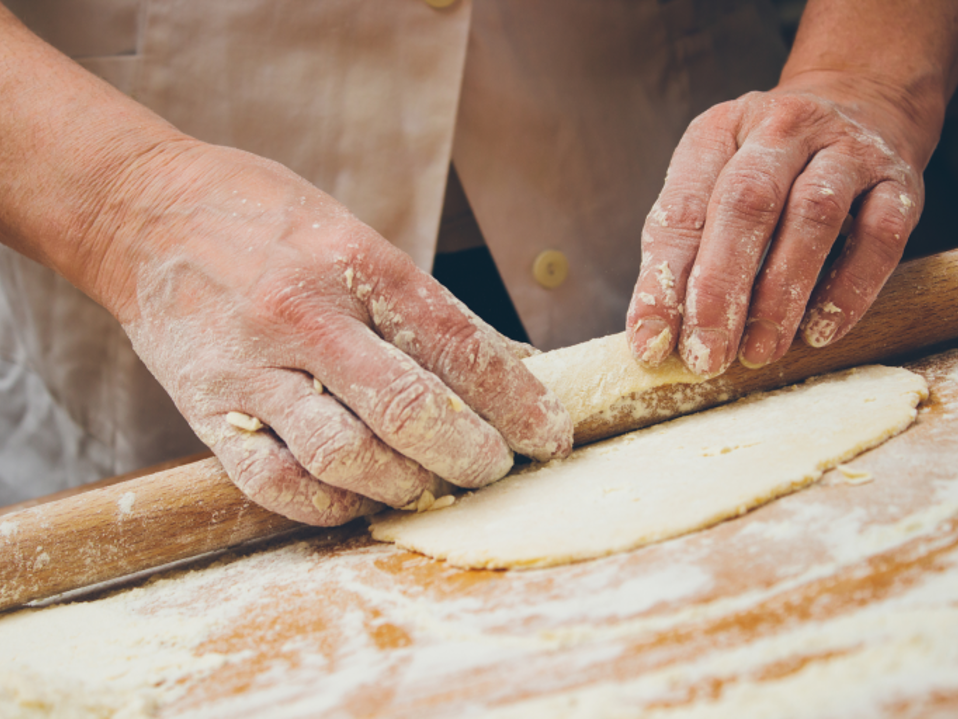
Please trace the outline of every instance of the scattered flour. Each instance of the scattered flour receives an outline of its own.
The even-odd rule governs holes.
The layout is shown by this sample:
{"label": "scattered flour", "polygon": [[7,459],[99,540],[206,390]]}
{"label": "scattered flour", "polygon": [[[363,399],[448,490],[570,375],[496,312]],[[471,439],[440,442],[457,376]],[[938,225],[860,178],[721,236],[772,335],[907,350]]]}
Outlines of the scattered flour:
{"label": "scattered flour", "polygon": [[120,515],[129,515],[132,511],[136,498],[136,494],[133,492],[125,492],[120,498],[117,504]]}
{"label": "scattered flour", "polygon": [[200,678],[230,660],[227,656],[213,652],[198,654],[196,650],[211,629],[228,620],[228,610],[177,607],[177,597],[190,588],[189,574],[176,579],[161,580],[96,601],[58,605],[43,609],[27,609],[0,617],[0,716],[4,719],[140,719],[153,716],[156,708],[183,693],[183,680]]}

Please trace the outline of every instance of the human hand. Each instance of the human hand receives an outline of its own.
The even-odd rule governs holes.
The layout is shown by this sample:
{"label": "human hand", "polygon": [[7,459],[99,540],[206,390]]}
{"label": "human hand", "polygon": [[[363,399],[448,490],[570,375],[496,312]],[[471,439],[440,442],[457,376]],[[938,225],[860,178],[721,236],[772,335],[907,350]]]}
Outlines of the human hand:
{"label": "human hand", "polygon": [[[563,456],[572,448],[572,421],[556,398],[519,361],[532,350],[501,336],[465,308],[402,253],[332,199],[279,165],[238,151],[184,140],[136,172],[146,182],[133,201],[97,231],[114,237],[95,293],[122,322],[137,352],[172,397],[199,437],[213,449],[236,484],[255,502],[294,519],[318,525],[335,525],[375,510],[380,502],[397,508],[442,489],[436,475],[462,487],[479,487],[503,477],[513,464],[513,450],[540,460]],[[266,425],[257,431],[240,429],[244,415]]]}
{"label": "human hand", "polygon": [[[854,78],[837,78],[834,73],[809,73],[766,93],[753,93],[710,109],[691,124],[673,156],[663,191],[647,219],[642,236],[642,265],[626,323],[634,356],[651,365],[660,364],[676,345],[685,364],[700,376],[722,373],[737,356],[747,367],[759,367],[782,358],[800,327],[804,341],[815,348],[840,340],[864,314],[895,267],[923,206],[922,168],[927,161],[928,131],[910,120],[901,100]],[[820,271],[850,211],[855,219],[843,251],[827,275],[818,280]]]}

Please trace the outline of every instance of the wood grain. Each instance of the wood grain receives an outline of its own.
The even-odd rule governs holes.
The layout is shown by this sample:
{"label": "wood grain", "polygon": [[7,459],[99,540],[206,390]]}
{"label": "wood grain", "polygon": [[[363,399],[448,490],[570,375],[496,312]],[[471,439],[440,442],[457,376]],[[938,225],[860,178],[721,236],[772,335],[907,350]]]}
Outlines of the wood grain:
{"label": "wood grain", "polygon": [[[293,530],[301,525],[256,506],[234,487],[215,457],[150,475],[3,515],[0,522],[0,611],[60,593]],[[821,373],[885,359],[958,337],[958,254],[957,250],[902,264],[889,281],[875,305],[854,331],[833,346],[815,351],[797,342],[782,361],[756,372],[735,365],[725,375],[699,385],[675,385],[625,398],[601,415],[589,418],[575,428],[577,445],[732,400],[754,391],[776,388]]]}
{"label": "wood grain", "polygon": [[288,531],[303,526],[252,503],[233,485],[217,459],[211,458],[8,514],[0,519],[0,610],[188,558]]}
{"label": "wood grain", "polygon": [[64,499],[88,492],[92,490],[126,482],[136,478],[152,474],[157,474],[167,470],[187,464],[191,464],[213,456],[211,451],[205,451],[167,461],[129,472],[99,480],[14,504],[0,507],[0,516],[16,512],[43,504]]}

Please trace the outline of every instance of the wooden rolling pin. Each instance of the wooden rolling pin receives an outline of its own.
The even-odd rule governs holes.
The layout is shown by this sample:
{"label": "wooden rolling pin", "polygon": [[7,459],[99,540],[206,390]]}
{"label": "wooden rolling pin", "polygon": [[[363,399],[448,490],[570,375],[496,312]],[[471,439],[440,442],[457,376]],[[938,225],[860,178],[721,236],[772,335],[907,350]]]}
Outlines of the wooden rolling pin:
{"label": "wooden rolling pin", "polygon": [[[237,490],[214,457],[0,515],[0,611],[174,562],[302,528],[299,524],[256,506]],[[672,385],[621,398],[603,413],[585,418],[575,426],[577,444],[616,434],[682,414],[721,404],[753,392],[780,387],[819,374],[893,357],[958,337],[958,249],[900,265],[871,310],[847,337],[829,348],[813,350],[798,341],[782,361],[757,371],[734,365],[722,376],[700,384]]]}

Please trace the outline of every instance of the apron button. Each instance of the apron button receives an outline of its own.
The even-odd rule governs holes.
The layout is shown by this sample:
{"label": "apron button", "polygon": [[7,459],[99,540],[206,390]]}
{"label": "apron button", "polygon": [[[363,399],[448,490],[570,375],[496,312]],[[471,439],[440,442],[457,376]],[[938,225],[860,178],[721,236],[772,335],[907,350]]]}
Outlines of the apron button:
{"label": "apron button", "polygon": [[569,268],[568,260],[563,252],[556,250],[545,250],[536,257],[533,264],[533,277],[543,288],[552,289],[559,287],[567,279]]}

